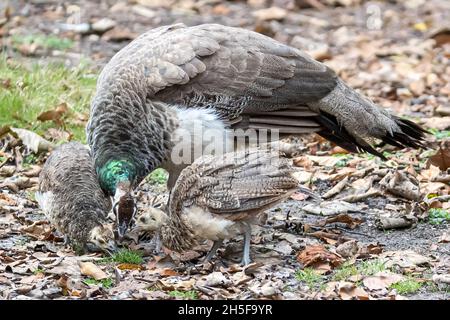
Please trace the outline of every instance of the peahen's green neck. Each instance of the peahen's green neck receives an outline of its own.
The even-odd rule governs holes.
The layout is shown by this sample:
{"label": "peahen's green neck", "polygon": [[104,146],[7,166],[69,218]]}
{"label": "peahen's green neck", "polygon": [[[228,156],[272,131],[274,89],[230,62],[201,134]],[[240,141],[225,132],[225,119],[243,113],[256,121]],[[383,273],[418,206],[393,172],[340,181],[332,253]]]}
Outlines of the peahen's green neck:
{"label": "peahen's green neck", "polygon": [[128,160],[110,160],[105,164],[97,170],[98,175],[100,184],[103,190],[107,191],[111,195],[115,194],[117,184],[122,181],[129,181],[131,184],[135,180],[137,172],[136,171],[136,167],[133,163]]}

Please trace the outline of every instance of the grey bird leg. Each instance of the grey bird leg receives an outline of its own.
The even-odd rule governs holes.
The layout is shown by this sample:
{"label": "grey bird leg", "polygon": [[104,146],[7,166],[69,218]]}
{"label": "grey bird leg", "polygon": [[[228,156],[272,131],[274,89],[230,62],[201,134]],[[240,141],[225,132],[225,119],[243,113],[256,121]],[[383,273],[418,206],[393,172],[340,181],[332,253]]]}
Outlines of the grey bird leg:
{"label": "grey bird leg", "polygon": [[204,260],[204,262],[208,262],[214,255],[218,249],[223,243],[223,241],[221,238],[220,240],[214,241],[214,243],[212,247],[206,256]]}
{"label": "grey bird leg", "polygon": [[156,232],[152,240],[155,246],[155,250],[157,254],[161,253],[162,249],[162,245],[159,232]]}
{"label": "grey bird leg", "polygon": [[243,222],[244,228],[245,226],[244,240],[244,244],[243,255],[241,263],[241,265],[245,266],[251,263],[250,255],[250,251],[251,231],[251,227],[249,223]]}
{"label": "grey bird leg", "polygon": [[71,242],[68,236],[66,235],[64,235],[64,240],[63,245],[66,247],[71,247]]}

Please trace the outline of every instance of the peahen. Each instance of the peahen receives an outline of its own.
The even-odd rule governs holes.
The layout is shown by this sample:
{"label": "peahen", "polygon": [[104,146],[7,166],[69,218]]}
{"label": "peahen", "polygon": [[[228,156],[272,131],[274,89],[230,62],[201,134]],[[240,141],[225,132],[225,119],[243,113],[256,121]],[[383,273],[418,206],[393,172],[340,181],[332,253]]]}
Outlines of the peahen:
{"label": "peahen", "polygon": [[100,187],[94,168],[93,160],[87,147],[77,142],[71,142],[62,145],[55,149],[45,163],[39,177],[39,190],[36,194],[36,199],[49,220],[74,248],[93,251],[103,251],[111,253],[116,250],[116,243],[114,237],[114,229],[112,223],[108,222],[107,215],[111,208],[111,200],[104,193]]}
{"label": "peahen", "polygon": [[209,260],[225,239],[233,238],[240,234],[244,234],[244,247],[242,261],[244,265],[250,263],[250,253],[251,225],[258,221],[259,214],[288,198],[291,194],[298,190],[311,194],[310,190],[299,186],[299,181],[291,174],[296,171],[287,158],[282,158],[278,152],[266,149],[252,149],[244,151],[227,153],[221,156],[204,156],[195,160],[193,164],[183,169],[171,191],[167,205],[149,207],[141,212],[135,219],[135,228],[139,231],[157,231],[162,240],[162,244],[168,248],[180,252],[192,248],[199,239],[208,239],[214,241],[214,245],[205,259]]}
{"label": "peahen", "polygon": [[[400,148],[407,147],[418,148],[423,146],[425,130],[413,122],[390,114],[350,87],[329,68],[299,50],[252,31],[215,24],[206,24],[190,27],[180,24],[156,28],[141,35],[117,53],[103,69],[98,80],[96,93],[91,104],[91,112],[87,132],[101,186],[110,195],[114,197],[114,212],[118,215],[120,235],[125,232],[136,211],[132,194],[133,189],[155,168],[164,166],[169,172],[169,187],[173,186],[181,170],[199,156],[213,152],[203,150],[190,156],[190,151],[205,147],[210,141],[194,132],[194,128],[222,133],[224,139],[229,143],[228,129],[253,129],[260,133],[270,130],[278,132],[280,137],[315,132],[351,152],[368,152],[385,159],[370,143],[375,138]],[[189,159],[180,161],[178,153]]]}

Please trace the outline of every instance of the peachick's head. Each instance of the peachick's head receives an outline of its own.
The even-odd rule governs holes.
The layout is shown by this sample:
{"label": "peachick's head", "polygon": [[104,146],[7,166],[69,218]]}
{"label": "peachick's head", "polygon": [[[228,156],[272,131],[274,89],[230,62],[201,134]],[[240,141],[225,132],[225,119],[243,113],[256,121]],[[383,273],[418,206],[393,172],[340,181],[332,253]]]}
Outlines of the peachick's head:
{"label": "peachick's head", "polygon": [[148,232],[151,231],[151,232],[160,230],[161,226],[165,223],[168,217],[163,208],[163,204],[156,204],[152,207],[146,208],[138,213],[135,219],[135,226],[138,231]]}
{"label": "peachick's head", "polygon": [[106,252],[111,254],[117,250],[117,245],[115,241],[114,233],[112,224],[107,224],[103,225],[98,225],[93,228],[89,233],[86,245],[90,251],[101,251]]}

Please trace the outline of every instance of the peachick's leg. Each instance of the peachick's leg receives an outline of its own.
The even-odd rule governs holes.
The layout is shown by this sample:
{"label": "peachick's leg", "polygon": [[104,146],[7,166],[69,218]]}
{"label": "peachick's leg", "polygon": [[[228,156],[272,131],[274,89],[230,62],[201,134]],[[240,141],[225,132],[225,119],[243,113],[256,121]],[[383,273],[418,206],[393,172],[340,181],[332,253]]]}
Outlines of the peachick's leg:
{"label": "peachick's leg", "polygon": [[250,255],[250,251],[251,231],[251,227],[249,223],[243,222],[244,228],[245,226],[244,239],[244,244],[243,255],[241,263],[241,265],[247,265],[251,263]]}
{"label": "peachick's leg", "polygon": [[64,235],[64,240],[63,244],[65,247],[69,247],[71,246],[71,242],[68,236],[66,235]]}
{"label": "peachick's leg", "polygon": [[223,241],[221,238],[220,240],[214,241],[214,243],[212,247],[206,256],[204,260],[204,262],[208,262],[214,255],[220,246],[222,245]]}
{"label": "peachick's leg", "polygon": [[156,232],[156,233],[153,238],[152,241],[153,242],[155,246],[155,250],[157,254],[161,253],[162,249],[162,245],[159,232]]}

